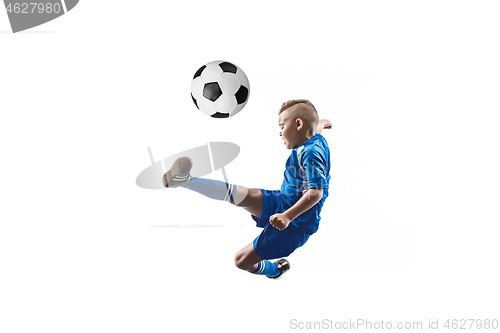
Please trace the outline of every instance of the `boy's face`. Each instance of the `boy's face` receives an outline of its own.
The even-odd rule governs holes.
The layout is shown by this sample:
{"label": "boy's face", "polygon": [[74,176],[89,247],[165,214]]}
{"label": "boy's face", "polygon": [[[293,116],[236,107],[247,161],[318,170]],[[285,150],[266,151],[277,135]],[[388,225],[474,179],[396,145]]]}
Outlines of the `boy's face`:
{"label": "boy's face", "polygon": [[279,125],[281,129],[280,134],[284,141],[284,143],[287,149],[293,149],[299,146],[300,142],[299,129],[299,124],[297,124],[297,118],[293,117],[289,111],[291,108],[279,114]]}

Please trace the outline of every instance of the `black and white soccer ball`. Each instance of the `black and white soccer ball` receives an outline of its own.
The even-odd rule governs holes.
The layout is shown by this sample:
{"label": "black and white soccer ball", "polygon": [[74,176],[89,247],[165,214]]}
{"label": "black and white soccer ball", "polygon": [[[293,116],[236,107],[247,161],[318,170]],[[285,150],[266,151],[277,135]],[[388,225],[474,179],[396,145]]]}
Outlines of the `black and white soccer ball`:
{"label": "black and white soccer ball", "polygon": [[248,100],[250,87],[248,79],[246,75],[238,66],[226,61],[213,61],[205,65],[198,69],[193,78],[191,85],[191,94],[193,101],[197,108],[205,114],[215,118],[225,118],[233,116],[243,109]]}

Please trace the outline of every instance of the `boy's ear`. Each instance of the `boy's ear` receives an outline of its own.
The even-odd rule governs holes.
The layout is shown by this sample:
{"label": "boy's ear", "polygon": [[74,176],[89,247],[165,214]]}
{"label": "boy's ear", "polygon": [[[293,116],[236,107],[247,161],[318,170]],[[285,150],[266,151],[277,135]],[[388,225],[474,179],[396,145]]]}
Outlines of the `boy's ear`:
{"label": "boy's ear", "polygon": [[295,123],[296,121],[297,130],[303,129],[302,128],[304,124],[302,120],[303,119],[297,118],[296,119]]}

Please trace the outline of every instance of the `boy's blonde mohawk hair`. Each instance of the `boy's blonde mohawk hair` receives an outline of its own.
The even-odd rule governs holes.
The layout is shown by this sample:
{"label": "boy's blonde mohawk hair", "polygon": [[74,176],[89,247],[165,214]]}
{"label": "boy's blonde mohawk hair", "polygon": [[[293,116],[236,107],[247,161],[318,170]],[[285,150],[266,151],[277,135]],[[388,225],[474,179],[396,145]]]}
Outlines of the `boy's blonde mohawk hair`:
{"label": "boy's blonde mohawk hair", "polygon": [[316,109],[310,101],[306,99],[297,99],[295,100],[290,100],[282,104],[279,113],[280,114],[295,105],[300,104],[304,104],[303,111],[301,113],[300,117],[305,123],[314,136],[315,131],[319,121],[319,117]]}
{"label": "boy's blonde mohawk hair", "polygon": [[313,110],[317,112],[316,108],[314,106],[309,100],[305,99],[297,99],[295,100],[290,100],[286,102],[284,102],[281,106],[279,113],[280,114],[289,108],[297,104],[302,103],[312,107]]}

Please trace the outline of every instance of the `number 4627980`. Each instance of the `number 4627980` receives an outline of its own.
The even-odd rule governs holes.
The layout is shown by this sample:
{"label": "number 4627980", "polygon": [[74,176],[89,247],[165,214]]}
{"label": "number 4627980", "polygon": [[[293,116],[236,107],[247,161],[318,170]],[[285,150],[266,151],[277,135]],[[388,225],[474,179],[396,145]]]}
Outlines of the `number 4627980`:
{"label": "number 4627980", "polygon": [[443,326],[448,329],[478,329],[476,330],[483,329],[498,329],[499,325],[497,318],[492,320],[486,319],[481,320],[479,319],[467,319],[469,320],[461,319],[462,320],[456,319],[452,320],[448,319]]}
{"label": "number 4627980", "polygon": [[40,14],[45,13],[49,14],[54,13],[60,13],[62,9],[60,3],[13,3],[15,4],[9,3],[6,9],[8,13],[23,14],[38,13]]}

